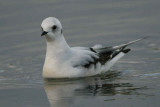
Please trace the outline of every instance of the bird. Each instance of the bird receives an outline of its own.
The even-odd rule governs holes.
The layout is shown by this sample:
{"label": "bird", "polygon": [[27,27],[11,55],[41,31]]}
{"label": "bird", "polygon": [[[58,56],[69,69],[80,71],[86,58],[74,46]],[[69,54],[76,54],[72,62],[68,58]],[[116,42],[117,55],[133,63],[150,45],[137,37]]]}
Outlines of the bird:
{"label": "bird", "polygon": [[70,47],[66,41],[63,34],[63,30],[61,22],[56,18],[54,17],[48,17],[43,20],[41,24],[42,32],[41,36],[45,36],[46,42],[46,55],[44,63],[43,70],[42,74],[43,78],[78,78],[83,77],[94,76],[100,74],[102,74],[110,70],[111,67],[120,59],[129,52],[131,51],[131,49],[126,47],[129,45],[147,38],[148,37],[144,37],[124,44],[113,46],[106,47],[101,45],[95,45],[91,47]]}

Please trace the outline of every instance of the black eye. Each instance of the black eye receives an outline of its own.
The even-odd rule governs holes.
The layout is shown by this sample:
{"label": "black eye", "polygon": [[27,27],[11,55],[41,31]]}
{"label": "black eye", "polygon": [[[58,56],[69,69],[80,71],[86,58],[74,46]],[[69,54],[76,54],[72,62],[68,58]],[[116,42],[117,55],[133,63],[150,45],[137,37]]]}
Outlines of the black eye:
{"label": "black eye", "polygon": [[55,24],[52,28],[52,30],[58,29],[57,28],[57,26]]}

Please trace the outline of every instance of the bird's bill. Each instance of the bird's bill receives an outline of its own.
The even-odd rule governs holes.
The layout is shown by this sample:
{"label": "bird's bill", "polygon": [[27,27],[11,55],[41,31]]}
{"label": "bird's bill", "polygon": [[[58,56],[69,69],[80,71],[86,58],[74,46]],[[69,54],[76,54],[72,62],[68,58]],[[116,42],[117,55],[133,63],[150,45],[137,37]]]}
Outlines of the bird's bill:
{"label": "bird's bill", "polygon": [[44,31],[43,31],[41,35],[42,36],[46,35],[48,32]]}

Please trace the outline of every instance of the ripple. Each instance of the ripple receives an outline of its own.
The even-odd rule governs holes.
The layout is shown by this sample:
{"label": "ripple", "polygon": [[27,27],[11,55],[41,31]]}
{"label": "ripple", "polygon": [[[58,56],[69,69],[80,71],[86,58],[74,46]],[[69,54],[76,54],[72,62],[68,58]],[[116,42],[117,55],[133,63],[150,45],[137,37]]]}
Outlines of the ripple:
{"label": "ripple", "polygon": [[160,73],[149,73],[147,74],[135,75],[132,76],[139,77],[144,77],[142,78],[147,77],[152,77],[156,78],[157,76],[157,79],[160,75]]}
{"label": "ripple", "polygon": [[0,73],[3,73],[4,71],[5,70],[0,70]]}

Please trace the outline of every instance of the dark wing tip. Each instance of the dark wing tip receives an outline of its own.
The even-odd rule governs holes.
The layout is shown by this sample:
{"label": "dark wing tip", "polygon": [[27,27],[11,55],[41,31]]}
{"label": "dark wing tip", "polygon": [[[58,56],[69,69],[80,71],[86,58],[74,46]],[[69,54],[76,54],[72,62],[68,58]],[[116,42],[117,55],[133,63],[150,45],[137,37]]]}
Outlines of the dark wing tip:
{"label": "dark wing tip", "polygon": [[122,52],[126,54],[127,53],[132,50],[130,49],[126,49],[122,51]]}

